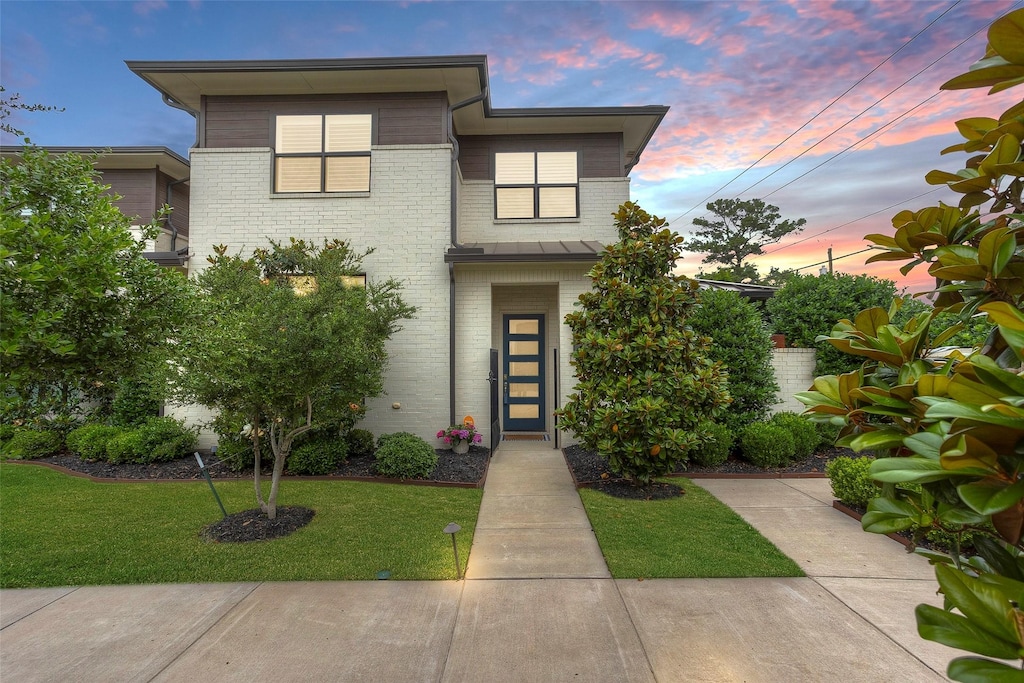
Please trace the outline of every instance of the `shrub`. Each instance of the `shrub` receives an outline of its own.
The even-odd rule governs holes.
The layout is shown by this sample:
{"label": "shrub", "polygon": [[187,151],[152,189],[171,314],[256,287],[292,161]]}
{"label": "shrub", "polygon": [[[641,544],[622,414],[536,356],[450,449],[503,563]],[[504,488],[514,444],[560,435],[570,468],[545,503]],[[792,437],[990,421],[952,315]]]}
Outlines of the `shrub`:
{"label": "shrub", "polygon": [[821,438],[813,422],[793,412],[781,412],[772,416],[771,422],[789,431],[794,440],[794,459],[801,460],[810,456],[815,450]]}
{"label": "shrub", "polygon": [[763,422],[749,424],[741,433],[739,443],[741,456],[750,462],[760,467],[767,468],[784,466],[790,461],[795,450],[794,440],[788,430],[775,424]]}
{"label": "shrub", "polygon": [[111,406],[113,423],[118,426],[133,427],[141,425],[148,419],[158,415],[162,404],[162,397],[152,381],[145,378],[137,378],[133,377],[122,379],[118,384]]}
{"label": "shrub", "polygon": [[353,429],[348,432],[347,438],[348,446],[348,454],[352,457],[366,457],[374,454],[374,436],[370,431],[362,429]]}
{"label": "shrub", "polygon": [[63,441],[59,433],[51,431],[40,431],[29,429],[17,430],[10,440],[5,443],[5,455],[12,459],[22,459],[26,460],[46,457],[57,454],[63,446]]}
{"label": "shrub", "polygon": [[292,474],[317,476],[329,474],[335,470],[346,461],[348,453],[348,443],[343,439],[336,436],[320,436],[308,440],[292,450],[287,461],[287,469]]}
{"label": "shrub", "polygon": [[735,440],[734,433],[731,428],[723,424],[708,422],[703,425],[703,428],[710,436],[703,446],[690,452],[689,457],[695,464],[703,466],[716,466],[725,462],[728,458]]}
{"label": "shrub", "polygon": [[819,440],[818,444],[815,449],[817,451],[834,447],[839,436],[841,426],[833,424],[827,421],[817,421],[813,423],[818,434]]}
{"label": "shrub", "polygon": [[412,434],[400,432],[380,436],[378,449],[375,454],[377,471],[384,476],[400,478],[424,478],[430,475],[437,465],[438,457],[434,448],[424,440]]}
{"label": "shrub", "polygon": [[893,281],[862,275],[856,276],[839,273],[832,275],[797,275],[765,303],[775,332],[785,334],[789,345],[817,349],[816,375],[840,374],[860,367],[860,360],[846,355],[827,341],[815,342],[816,336],[830,334],[837,321],[844,318],[853,319],[860,310],[876,306],[887,309],[897,294]]}
{"label": "shrub", "polygon": [[4,444],[12,439],[18,430],[14,425],[8,424],[0,424],[0,445]]}
{"label": "shrub", "polygon": [[881,489],[874,483],[869,474],[869,468],[874,459],[867,457],[854,458],[843,456],[830,461],[826,466],[826,473],[830,480],[833,495],[844,504],[862,507],[866,507],[869,501],[881,494]]}
{"label": "shrub", "polygon": [[178,421],[168,417],[148,419],[141,427],[125,432],[110,439],[107,445],[107,456],[109,461],[113,463],[133,462],[143,464],[168,461],[188,455],[196,446],[196,434],[187,429]]}
{"label": "shrub", "polygon": [[126,431],[125,428],[93,423],[77,428],[69,433],[66,440],[68,448],[74,453],[84,460],[107,460],[107,446],[110,440]]}
{"label": "shrub", "polygon": [[769,330],[763,322],[757,307],[734,291],[704,289],[699,292],[700,305],[695,308],[688,321],[695,332],[711,338],[712,342],[708,355],[711,360],[723,362],[728,375],[728,390],[733,401],[716,420],[737,431],[745,425],[765,418],[769,407],[774,403],[779,388],[775,378],[772,362],[772,343]]}

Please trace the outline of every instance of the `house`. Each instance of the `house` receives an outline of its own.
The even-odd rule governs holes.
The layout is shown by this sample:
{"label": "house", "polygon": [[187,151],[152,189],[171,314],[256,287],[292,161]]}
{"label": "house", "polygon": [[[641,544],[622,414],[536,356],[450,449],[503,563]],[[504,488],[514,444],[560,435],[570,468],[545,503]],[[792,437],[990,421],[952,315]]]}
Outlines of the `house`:
{"label": "house", "polygon": [[[156,238],[147,243],[144,256],[162,265],[184,269],[188,256],[189,222],[189,162],[167,147],[112,147],[108,148],[88,147],[44,146],[49,154],[73,153],[86,157],[95,157],[94,165],[100,183],[111,186],[109,192],[120,197],[115,203],[122,213],[133,219],[133,225],[143,225],[158,217],[163,205],[171,206],[172,211],[160,220],[160,232]],[[4,147],[1,152],[4,158],[19,159],[22,147]],[[141,238],[141,230],[136,235]]]}
{"label": "house", "polygon": [[[376,249],[364,262],[367,279],[395,277],[404,283],[403,297],[419,311],[390,342],[386,396],[370,400],[364,426],[376,433],[410,431],[433,442],[437,430],[471,415],[492,447],[502,434],[558,439],[553,414],[573,389],[570,330],[561,321],[591,284],[586,275],[605,245],[618,240],[611,214],[629,198],[629,175],[669,108],[660,106],[502,109],[492,108],[485,55],[335,60],[127,62],[130,69],[160,92],[165,102],[196,117],[197,137],[191,156],[189,228],[190,270],[203,268],[214,244],[226,244],[231,251],[250,251],[272,239],[347,239],[357,248]],[[193,406],[181,411],[196,421],[202,417]]]}

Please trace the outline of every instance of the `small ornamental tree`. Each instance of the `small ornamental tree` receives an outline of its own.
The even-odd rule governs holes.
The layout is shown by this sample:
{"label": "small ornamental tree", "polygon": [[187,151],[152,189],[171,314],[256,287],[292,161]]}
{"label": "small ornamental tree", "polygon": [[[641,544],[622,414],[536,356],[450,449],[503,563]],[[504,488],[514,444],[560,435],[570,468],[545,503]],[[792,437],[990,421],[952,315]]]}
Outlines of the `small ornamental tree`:
{"label": "small ornamental tree", "polygon": [[[918,527],[921,534],[936,529],[951,534],[954,548],[949,555],[929,551],[946,609],[920,604],[915,611],[921,637],[984,656],[953,659],[946,674],[956,681],[1021,681],[1024,653],[1024,284],[1024,101],[1019,100],[997,118],[975,117],[955,123],[966,141],[943,151],[973,154],[958,172],[931,171],[925,178],[931,184],[943,184],[963,196],[957,208],[942,204],[895,215],[893,235],[871,234],[866,238],[885,250],[869,260],[904,261],[903,274],[924,263],[937,283],[934,309],[919,312],[901,325],[892,323],[897,311],[872,308],[837,323],[827,341],[864,362],[856,372],[816,378],[813,390],[798,395],[815,419],[843,421],[841,444],[857,450],[874,450],[881,456],[870,465],[869,474],[883,484],[882,495],[872,500],[862,521],[865,531],[887,533]],[[987,53],[965,73],[943,84],[942,89],[987,87],[994,94],[1024,83],[1024,9],[997,19],[989,29]],[[985,342],[967,357],[957,356],[940,363],[927,360],[928,349],[944,344],[957,331],[955,326],[938,333],[936,319],[945,312],[969,320],[981,312],[993,326]],[[970,532],[977,556],[961,557],[959,539]],[[984,657],[1015,661],[1013,665]]]}
{"label": "small ornamental tree", "polygon": [[667,473],[686,462],[688,454],[710,438],[701,422],[716,415],[729,401],[721,366],[708,358],[709,340],[686,326],[687,317],[696,303],[696,282],[671,272],[680,255],[681,238],[669,230],[664,219],[649,215],[633,202],[626,202],[615,215],[620,241],[606,249],[600,262],[590,271],[594,289],[579,296],[579,310],[569,313],[564,320],[572,331],[575,349],[571,361],[578,381],[572,396],[560,414],[560,427],[572,430],[585,446],[607,457],[610,468],[638,485],[648,485],[653,477]]}
{"label": "small ornamental tree", "polygon": [[[260,508],[274,520],[280,479],[295,439],[314,428],[345,423],[346,413],[362,411],[362,399],[382,394],[387,358],[385,343],[399,328],[399,321],[412,317],[415,309],[402,302],[399,283],[393,280],[359,286],[352,278],[362,271],[361,260],[370,252],[356,254],[345,241],[325,241],[322,247],[294,239],[287,245],[271,242],[271,248],[256,250],[250,259],[228,254],[225,246],[216,247],[209,266],[196,279],[202,294],[195,312],[196,327],[182,340],[180,358],[182,371],[177,388],[180,399],[247,416],[253,448],[255,492]],[[275,463],[269,495],[264,498],[261,482],[261,444],[269,441]]]}
{"label": "small ornamental tree", "polygon": [[756,306],[735,291],[704,289],[699,292],[699,305],[693,311],[688,320],[694,331],[711,339],[711,346],[707,354],[712,360],[721,362],[728,375],[728,388],[732,401],[719,420],[735,433],[748,424],[765,418],[770,406],[774,404],[779,389],[772,364],[772,340]]}

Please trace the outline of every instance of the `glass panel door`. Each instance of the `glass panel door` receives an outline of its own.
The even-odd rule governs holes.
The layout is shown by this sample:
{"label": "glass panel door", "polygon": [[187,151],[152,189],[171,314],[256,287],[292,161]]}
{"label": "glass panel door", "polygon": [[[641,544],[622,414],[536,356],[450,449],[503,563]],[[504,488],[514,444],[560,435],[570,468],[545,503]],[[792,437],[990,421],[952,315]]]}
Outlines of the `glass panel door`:
{"label": "glass panel door", "polygon": [[537,314],[523,315],[504,315],[503,321],[504,371],[503,380],[503,430],[508,431],[541,431],[545,430],[544,361],[544,342],[543,338],[544,316]]}

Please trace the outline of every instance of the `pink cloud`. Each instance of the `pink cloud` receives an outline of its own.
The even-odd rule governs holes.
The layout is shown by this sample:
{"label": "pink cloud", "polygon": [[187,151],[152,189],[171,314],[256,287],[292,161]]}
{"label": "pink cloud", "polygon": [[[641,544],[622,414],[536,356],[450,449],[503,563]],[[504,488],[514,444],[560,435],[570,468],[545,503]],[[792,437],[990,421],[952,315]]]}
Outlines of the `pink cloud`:
{"label": "pink cloud", "polygon": [[133,11],[140,16],[147,16],[152,13],[164,10],[168,7],[166,0],[141,0],[133,4]]}

